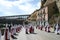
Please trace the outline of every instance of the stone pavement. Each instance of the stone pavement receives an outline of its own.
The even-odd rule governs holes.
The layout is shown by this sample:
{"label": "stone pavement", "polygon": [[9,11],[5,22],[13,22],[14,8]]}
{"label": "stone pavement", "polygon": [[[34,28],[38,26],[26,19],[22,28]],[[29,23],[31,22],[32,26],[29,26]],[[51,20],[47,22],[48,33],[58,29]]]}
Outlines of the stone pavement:
{"label": "stone pavement", "polygon": [[38,30],[40,29],[35,29],[35,33],[32,34],[28,33],[30,34],[25,34],[25,29],[23,27],[20,33],[17,34],[19,35],[15,37],[17,37],[17,39],[12,39],[11,37],[11,40],[60,40],[60,35],[57,35],[53,33],[49,33],[44,31]]}
{"label": "stone pavement", "polygon": [[14,36],[18,38],[16,39],[12,39],[11,37],[11,40],[26,40],[27,38],[26,39],[25,29],[23,27],[20,33],[19,32],[17,36]]}
{"label": "stone pavement", "polygon": [[60,40],[60,35],[56,35],[55,33],[50,33],[43,31],[39,30],[39,31],[36,30],[37,34],[38,33],[37,36],[39,36],[40,40]]}

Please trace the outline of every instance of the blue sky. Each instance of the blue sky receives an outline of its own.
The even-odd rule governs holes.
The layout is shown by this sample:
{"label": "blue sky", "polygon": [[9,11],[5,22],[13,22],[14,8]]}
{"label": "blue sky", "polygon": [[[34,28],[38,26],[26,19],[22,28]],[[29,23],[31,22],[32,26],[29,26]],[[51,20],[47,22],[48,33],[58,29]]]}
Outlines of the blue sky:
{"label": "blue sky", "polygon": [[5,16],[18,15],[24,15],[33,13],[34,10],[35,12],[35,10],[40,8],[41,2],[40,4],[40,0],[0,0],[0,16]]}

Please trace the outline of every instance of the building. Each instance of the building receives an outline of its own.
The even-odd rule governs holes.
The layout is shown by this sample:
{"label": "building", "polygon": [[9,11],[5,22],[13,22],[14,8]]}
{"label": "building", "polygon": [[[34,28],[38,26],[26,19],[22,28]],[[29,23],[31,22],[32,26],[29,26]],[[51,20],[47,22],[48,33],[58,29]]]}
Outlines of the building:
{"label": "building", "polygon": [[41,0],[41,8],[37,10],[34,11],[28,19],[30,19],[30,21],[35,20],[34,22],[36,22],[33,24],[41,25],[41,24],[45,26],[49,21],[49,24],[52,24],[56,22],[55,19],[52,18],[53,16],[59,14],[60,7],[59,3],[60,5],[60,1],[56,0]]}
{"label": "building", "polygon": [[12,16],[4,16],[0,17],[0,24],[6,24],[4,23],[12,24],[10,23],[17,24],[23,24],[23,22],[25,22],[28,16],[29,18],[29,15],[28,15],[16,15]]}
{"label": "building", "polygon": [[56,0],[57,7],[58,7],[60,13],[60,0]]}
{"label": "building", "polygon": [[28,22],[34,25],[36,25],[36,22],[38,10],[35,10],[27,19]]}

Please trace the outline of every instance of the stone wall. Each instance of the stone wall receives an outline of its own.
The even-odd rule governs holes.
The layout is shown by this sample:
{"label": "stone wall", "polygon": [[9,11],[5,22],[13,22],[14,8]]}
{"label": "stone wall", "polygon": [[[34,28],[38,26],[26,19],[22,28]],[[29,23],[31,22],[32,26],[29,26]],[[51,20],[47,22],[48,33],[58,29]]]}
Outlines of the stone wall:
{"label": "stone wall", "polygon": [[60,0],[56,0],[57,7],[58,7],[60,13]]}
{"label": "stone wall", "polygon": [[53,16],[54,14],[58,12],[58,10],[55,2],[54,2],[48,5],[48,14],[49,18]]}
{"label": "stone wall", "polygon": [[45,6],[50,4],[54,2],[56,0],[46,0],[46,1],[44,5]]}

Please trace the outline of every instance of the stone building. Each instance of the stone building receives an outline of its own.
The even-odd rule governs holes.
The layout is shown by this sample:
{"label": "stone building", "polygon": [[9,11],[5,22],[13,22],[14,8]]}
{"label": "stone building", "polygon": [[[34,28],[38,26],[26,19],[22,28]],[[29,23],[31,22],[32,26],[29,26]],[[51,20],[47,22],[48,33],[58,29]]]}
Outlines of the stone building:
{"label": "stone building", "polygon": [[[60,2],[60,1],[56,0],[41,0],[41,8],[37,10],[34,11],[29,18],[30,18],[32,22],[32,19],[36,20],[34,21],[37,25],[40,24],[38,25],[43,24],[44,26],[49,22],[51,24],[53,24],[55,22],[53,18],[51,18],[55,15],[59,14],[60,8],[60,4],[59,6]],[[34,19],[34,17],[35,17],[35,18]],[[52,22],[52,20],[53,20],[53,21]]]}
{"label": "stone building", "polygon": [[59,10],[60,13],[60,0],[55,0],[58,8]]}
{"label": "stone building", "polygon": [[59,18],[58,22],[60,25],[60,0],[56,0],[56,3],[59,11],[59,15],[58,20]]}
{"label": "stone building", "polygon": [[26,22],[27,21],[33,25],[36,25],[36,22],[38,10],[36,10],[27,18]]}
{"label": "stone building", "polygon": [[[45,11],[48,11],[47,15],[48,13],[48,20],[50,24],[53,24],[55,21],[51,18],[54,16],[58,16],[60,8],[59,10],[60,5],[59,7],[60,2],[57,1],[59,0],[41,0],[41,9],[43,9],[45,7],[49,8]],[[52,20],[53,20],[53,21],[52,22]]]}

